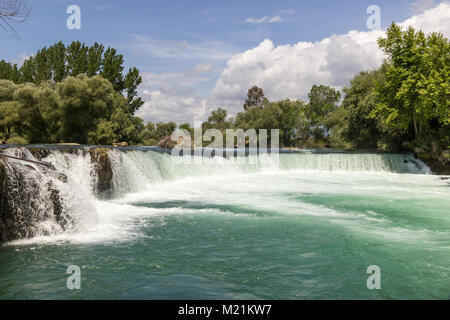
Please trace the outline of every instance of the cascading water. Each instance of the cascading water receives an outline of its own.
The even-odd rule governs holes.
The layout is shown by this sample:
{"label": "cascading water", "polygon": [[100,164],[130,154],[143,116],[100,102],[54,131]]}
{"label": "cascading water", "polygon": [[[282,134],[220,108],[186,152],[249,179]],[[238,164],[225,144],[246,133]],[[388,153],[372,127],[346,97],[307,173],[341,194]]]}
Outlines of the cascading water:
{"label": "cascading water", "polygon": [[[53,165],[55,170],[50,169],[44,166],[31,162],[8,158],[3,158],[4,175],[2,190],[2,210],[7,220],[5,233],[9,236],[1,236],[7,238],[24,238],[57,234],[64,231],[71,232],[80,230],[96,222],[96,209],[94,203],[94,196],[92,192],[92,185],[95,181],[95,175],[91,175],[91,166],[89,157],[80,150],[74,154],[64,153],[58,150],[48,150],[48,156],[44,158]],[[31,152],[24,148],[9,148],[4,150],[3,154],[27,160],[38,161]]]}
{"label": "cascading water", "polygon": [[404,154],[336,153],[310,153],[312,152],[271,154],[265,153],[257,156],[251,155],[242,159],[234,157],[228,158],[219,156],[213,157],[189,158],[185,161],[173,161],[170,154],[148,150],[149,151],[135,150],[123,152],[116,150],[111,150],[108,154],[112,165],[114,184],[115,189],[119,194],[137,190],[156,182],[181,179],[186,177],[235,175],[269,171],[307,170],[328,171],[369,172],[381,172],[426,174],[430,172],[429,168],[421,161],[408,154]]}
{"label": "cascading water", "polygon": [[[192,163],[172,159],[170,154],[147,148],[108,149],[102,148],[44,148],[4,148],[3,153],[52,163],[56,170],[22,161],[0,159],[0,180],[7,183],[2,198],[12,210],[17,226],[6,225],[33,231],[15,234],[0,250],[0,298],[47,298],[224,299],[248,298],[261,299],[335,298],[357,299],[390,298],[448,298],[449,253],[450,207],[449,185],[438,177],[430,174],[427,166],[409,154],[388,154],[304,151],[233,158],[215,157],[197,159]],[[79,265],[82,271],[84,289],[74,292],[65,287],[67,265]],[[366,290],[367,265],[380,265],[383,275],[383,290]],[[2,209],[0,220],[6,218]],[[0,223],[0,233],[5,225]]]}
{"label": "cascading water", "polygon": [[[189,177],[236,176],[250,173],[301,170],[368,172],[429,173],[428,167],[420,161],[407,154],[370,154],[332,153],[313,153],[309,152],[253,155],[239,158],[227,158],[221,156],[183,159],[183,161],[173,161],[170,154],[151,150],[135,150],[121,151],[114,149],[107,149],[107,156],[112,172],[111,192],[116,196],[149,188],[154,184],[166,181],[173,181]],[[21,198],[10,195],[11,206],[17,209],[17,214],[27,216],[28,224],[22,228],[21,237],[26,237],[53,234],[65,231],[71,232],[89,229],[96,223],[98,204],[95,191],[99,180],[99,172],[88,149],[78,148],[69,150],[59,149],[47,149],[42,159],[54,165],[55,173],[46,168],[32,163],[25,163],[18,160],[9,160],[6,169],[7,175],[21,175],[10,181],[22,180],[22,194],[28,194],[28,200],[24,202]],[[8,148],[3,153],[31,160],[37,160],[29,150],[22,148]]]}

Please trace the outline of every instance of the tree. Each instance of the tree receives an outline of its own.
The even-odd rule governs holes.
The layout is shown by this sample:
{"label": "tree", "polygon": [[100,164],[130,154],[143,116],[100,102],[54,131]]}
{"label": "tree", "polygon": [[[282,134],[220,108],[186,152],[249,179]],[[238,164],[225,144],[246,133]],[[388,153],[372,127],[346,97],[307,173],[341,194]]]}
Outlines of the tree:
{"label": "tree", "polygon": [[280,141],[283,146],[294,146],[298,140],[302,140],[304,137],[304,102],[299,100],[297,101],[292,101],[287,99],[279,102],[266,102],[263,108],[250,108],[243,112],[238,113],[234,122],[234,127],[245,130],[250,129],[254,129],[258,130],[263,129],[268,129],[268,138],[271,142],[270,129],[280,129]]}
{"label": "tree", "polygon": [[100,76],[95,76],[90,78],[84,75],[80,75],[76,77],[69,77],[56,85],[56,90],[61,100],[62,123],[61,130],[61,139],[64,141],[74,141],[84,144],[95,141],[89,133],[96,130],[98,124],[102,121],[114,121],[113,116],[120,108],[124,113],[127,106],[127,101],[123,96],[115,91],[112,84],[107,80]]}
{"label": "tree", "polygon": [[212,110],[210,115],[206,123],[205,121],[202,125],[203,130],[211,129],[213,128],[218,129],[223,131],[226,129],[231,127],[231,126],[230,122],[226,121],[227,115],[227,111],[223,109],[219,108],[216,110]]}
{"label": "tree", "polygon": [[306,116],[310,123],[310,127],[313,137],[317,141],[326,139],[326,135],[330,129],[327,125],[326,120],[327,115],[337,109],[340,98],[340,92],[328,86],[320,85],[321,86],[314,85],[308,95],[309,103],[306,109]]}
{"label": "tree", "polygon": [[96,43],[90,47],[79,41],[75,41],[66,46],[61,41],[49,47],[45,47],[39,50],[36,54],[24,61],[22,67],[18,70],[16,65],[12,65],[4,61],[0,61],[0,79],[5,79],[13,81],[17,83],[25,83],[30,82],[38,85],[46,81],[57,83],[62,81],[69,76],[75,77],[82,74],[91,77],[96,75],[100,75],[111,82],[115,91],[126,96],[128,102],[128,106],[124,111],[132,116],[143,105],[143,101],[138,95],[138,86],[142,83],[142,79],[137,68],[130,68],[127,74],[123,75],[123,55],[117,53],[116,49],[110,48],[104,50],[104,46]]}
{"label": "tree", "polygon": [[345,139],[353,144],[356,148],[377,148],[379,139],[381,139],[383,131],[379,120],[369,116],[376,107],[379,101],[379,97],[377,94],[377,86],[383,85],[386,73],[387,65],[385,64],[379,69],[371,71],[364,71],[354,77],[351,81],[349,86],[344,88],[345,97],[342,103],[342,108],[348,111],[345,130],[342,133]]}
{"label": "tree", "polygon": [[404,31],[401,27],[393,23],[388,29],[386,38],[381,38],[377,41],[380,47],[388,57],[389,66],[386,75],[386,80],[378,91],[381,100],[371,115],[375,118],[379,118],[388,128],[406,133],[412,132],[418,143],[423,143],[431,137],[434,129],[450,125],[450,86],[449,79],[450,49],[449,40],[439,33],[433,33],[426,35],[421,31],[416,31],[411,27]]}
{"label": "tree", "polygon": [[139,71],[135,68],[131,68],[126,76],[125,75],[124,85],[128,102],[128,106],[127,111],[130,114],[134,114],[144,103],[140,97],[137,97],[137,90],[138,86],[142,83],[142,78],[139,74]]}
{"label": "tree", "polygon": [[20,78],[20,74],[17,66],[15,63],[14,65],[3,60],[0,60],[0,79],[5,79],[10,80],[14,82],[18,82]]}
{"label": "tree", "polygon": [[246,110],[252,107],[258,107],[263,108],[264,104],[268,102],[264,95],[263,89],[260,88],[256,86],[254,86],[248,90],[247,97],[244,104],[244,109]]}

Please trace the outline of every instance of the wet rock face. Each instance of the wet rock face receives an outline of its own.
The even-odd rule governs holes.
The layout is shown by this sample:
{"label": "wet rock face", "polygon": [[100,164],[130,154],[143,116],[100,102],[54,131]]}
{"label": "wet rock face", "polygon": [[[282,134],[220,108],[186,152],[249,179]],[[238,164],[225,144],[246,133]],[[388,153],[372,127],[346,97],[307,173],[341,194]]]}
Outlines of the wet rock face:
{"label": "wet rock face", "polygon": [[91,158],[91,162],[93,165],[94,174],[95,174],[97,178],[94,188],[94,192],[97,197],[105,199],[106,198],[112,198],[114,190],[113,181],[113,173],[110,160],[108,156],[109,148],[90,148],[89,151]]}
{"label": "wet rock face", "polygon": [[[20,165],[8,163],[8,161],[0,158],[0,243],[13,240],[27,238],[39,235],[46,235],[51,229],[37,228],[38,224],[44,221],[55,221],[54,227],[65,231],[70,219],[64,215],[64,206],[58,190],[50,179],[43,188],[42,182],[34,167],[27,165]],[[26,176],[24,173],[28,171],[33,173]],[[65,179],[60,175],[54,179]],[[17,166],[21,166],[20,170]]]}
{"label": "wet rock face", "polygon": [[[73,219],[66,207],[64,195],[68,187],[68,178],[65,174],[56,170],[52,170],[47,167],[4,157],[0,157],[0,243],[20,239],[63,232],[73,227]],[[106,148],[63,148],[56,151],[45,148],[13,148],[8,154],[24,159],[48,161],[47,157],[53,152],[60,152],[64,154],[71,154],[83,157],[90,157],[91,169],[92,192],[99,198],[111,198],[114,192],[112,168],[108,153],[112,149]]]}
{"label": "wet rock face", "polygon": [[428,151],[426,151],[420,148],[415,148],[413,151],[415,157],[425,162],[434,174],[443,175],[450,175],[450,150],[444,150],[440,156],[435,153]]}
{"label": "wet rock face", "polygon": [[37,160],[40,160],[46,157],[50,154],[50,150],[45,148],[30,148],[28,149]]}

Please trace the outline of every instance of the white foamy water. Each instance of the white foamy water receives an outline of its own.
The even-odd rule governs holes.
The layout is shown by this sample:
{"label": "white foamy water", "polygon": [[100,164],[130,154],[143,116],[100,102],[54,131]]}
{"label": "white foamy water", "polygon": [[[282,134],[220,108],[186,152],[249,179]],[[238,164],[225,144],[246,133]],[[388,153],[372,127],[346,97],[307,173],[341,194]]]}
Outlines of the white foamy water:
{"label": "white foamy water", "polygon": [[[321,218],[359,231],[370,227],[371,233],[394,236],[403,233],[407,235],[414,231],[407,228],[402,231],[389,229],[391,218],[372,212],[359,212],[311,202],[298,198],[294,195],[320,195],[374,197],[391,201],[424,197],[439,199],[448,195],[448,190],[442,187],[444,183],[434,176],[425,175],[430,169],[410,155],[398,154],[358,154],[336,153],[327,154],[297,153],[280,154],[276,162],[269,154],[262,155],[249,164],[242,164],[234,159],[226,159],[222,157],[204,158],[200,164],[181,164],[173,162],[169,154],[152,151],[133,150],[124,152],[117,150],[108,151],[112,167],[115,199],[104,201],[96,199],[93,190],[96,184],[96,177],[88,151],[80,149],[72,154],[53,149],[44,160],[53,164],[57,172],[62,173],[67,177],[67,183],[56,182],[65,206],[65,212],[73,219],[73,224],[65,233],[59,229],[51,230],[52,218],[44,219],[38,227],[47,228],[39,237],[15,241],[10,244],[24,244],[36,242],[89,242],[126,241],[143,236],[141,231],[145,224],[151,223],[151,218],[179,214],[228,214],[234,217],[250,216],[266,218],[284,216],[308,216]],[[38,165],[35,171],[23,173],[42,175],[31,179],[48,179]],[[29,151],[23,151],[28,159],[34,158]],[[238,208],[232,212],[226,209],[228,205]],[[43,197],[42,208],[46,206],[47,198]],[[9,153],[19,152],[8,148]],[[416,230],[416,237],[422,233]]]}

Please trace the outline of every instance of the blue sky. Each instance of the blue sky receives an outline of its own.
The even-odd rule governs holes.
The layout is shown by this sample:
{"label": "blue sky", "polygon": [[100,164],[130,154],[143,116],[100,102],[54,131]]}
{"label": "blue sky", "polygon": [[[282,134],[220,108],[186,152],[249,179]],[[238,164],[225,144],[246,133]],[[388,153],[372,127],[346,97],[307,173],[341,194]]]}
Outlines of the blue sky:
{"label": "blue sky", "polygon": [[[189,117],[204,118],[210,109],[220,105],[226,106],[228,102],[210,98],[214,90],[233,56],[259,47],[266,38],[275,46],[292,45],[302,42],[315,43],[333,35],[344,35],[353,30],[368,32],[366,22],[368,15],[365,11],[369,5],[376,4],[381,8],[381,24],[384,29],[391,21],[402,22],[414,15],[421,14],[425,9],[435,7],[441,1],[425,0],[377,1],[371,0],[261,1],[221,1],[177,0],[153,1],[135,0],[131,1],[81,0],[30,0],[32,11],[31,17],[26,23],[14,25],[20,36],[20,40],[4,34],[0,35],[0,59],[21,63],[22,58],[34,53],[40,48],[61,40],[66,43],[77,40],[91,44],[96,41],[115,48],[124,55],[126,67],[135,66],[147,77],[141,90],[145,91],[144,98],[153,101],[159,96],[154,92],[177,96],[181,102],[168,101],[166,106],[163,100],[158,101],[158,108],[166,108],[165,112],[143,112],[142,116],[148,120],[166,120],[177,117],[174,113]],[[81,8],[81,30],[70,30],[66,28],[66,8],[74,3]],[[202,111],[187,113],[183,111],[189,104],[193,105],[205,103],[203,116]],[[149,102],[146,108],[155,108],[155,103]],[[257,83],[259,78],[248,80]],[[240,87],[240,97],[245,89]],[[303,91],[297,97],[305,96]]]}

